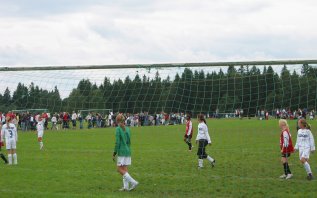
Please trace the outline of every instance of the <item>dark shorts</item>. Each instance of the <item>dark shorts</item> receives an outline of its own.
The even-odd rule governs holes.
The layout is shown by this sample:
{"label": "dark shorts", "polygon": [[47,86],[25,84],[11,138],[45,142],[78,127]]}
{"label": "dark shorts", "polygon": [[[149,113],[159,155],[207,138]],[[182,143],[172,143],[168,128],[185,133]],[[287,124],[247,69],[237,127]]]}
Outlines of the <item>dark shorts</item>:
{"label": "dark shorts", "polygon": [[72,120],[72,125],[75,126],[76,126],[76,120]]}
{"label": "dark shorts", "polygon": [[190,142],[192,138],[192,135],[186,136],[188,135],[184,135],[184,137],[186,140],[186,142]]}
{"label": "dark shorts", "polygon": [[281,156],[282,157],[286,158],[291,156],[291,153],[282,153]]}
{"label": "dark shorts", "polygon": [[208,141],[204,139],[200,139],[202,140],[199,140],[199,144],[197,154],[199,159],[203,159],[207,158],[207,153],[205,152],[205,148],[208,144]]}

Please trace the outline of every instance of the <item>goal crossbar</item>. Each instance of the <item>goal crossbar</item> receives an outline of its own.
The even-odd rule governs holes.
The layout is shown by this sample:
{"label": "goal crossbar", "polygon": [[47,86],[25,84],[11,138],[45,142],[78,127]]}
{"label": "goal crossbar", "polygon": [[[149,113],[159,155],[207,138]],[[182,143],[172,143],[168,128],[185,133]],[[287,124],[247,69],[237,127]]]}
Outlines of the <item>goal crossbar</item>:
{"label": "goal crossbar", "polygon": [[118,69],[141,68],[145,69],[158,68],[182,67],[210,67],[229,66],[233,66],[248,65],[252,66],[269,65],[273,66],[276,65],[297,65],[304,64],[317,64],[317,59],[315,60],[282,60],[260,61],[249,61],[227,62],[213,62],[191,63],[174,63],[152,64],[133,64],[111,65],[85,65],[79,66],[81,65],[75,66],[53,66],[19,67],[0,67],[0,71],[24,71],[45,70],[81,70],[90,69],[88,70],[95,69]]}

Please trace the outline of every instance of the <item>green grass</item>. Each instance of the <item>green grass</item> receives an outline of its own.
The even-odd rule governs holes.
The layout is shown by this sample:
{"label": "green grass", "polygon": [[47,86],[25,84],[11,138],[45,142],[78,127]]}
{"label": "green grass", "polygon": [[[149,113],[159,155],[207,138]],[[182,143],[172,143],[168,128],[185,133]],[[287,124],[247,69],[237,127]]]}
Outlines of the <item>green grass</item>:
{"label": "green grass", "polygon": [[[132,138],[132,165],[129,169],[130,174],[141,183],[134,192],[117,192],[122,184],[122,178],[116,171],[116,167],[111,157],[114,145],[114,128],[82,130],[72,130],[55,132],[47,131],[44,136],[45,150],[40,152],[35,132],[19,133],[18,152],[19,165],[15,166],[0,165],[0,197],[124,197],[261,197],[317,197],[317,180],[307,181],[305,171],[298,159],[298,152],[290,157],[290,167],[295,177],[288,181],[277,179],[283,172],[282,166],[280,162],[279,143],[279,131],[276,120],[265,121],[251,120],[207,120],[213,144],[207,147],[207,152],[217,160],[216,168],[211,168],[205,160],[205,169],[197,170],[197,145],[192,153],[187,151],[187,145],[183,142],[184,126],[168,126],[131,128]],[[317,158],[315,153],[310,160],[311,167],[317,179]],[[290,123],[294,142],[296,141],[295,120]],[[317,138],[314,120],[313,127],[314,138]],[[197,123],[194,123],[194,138],[197,131]]]}

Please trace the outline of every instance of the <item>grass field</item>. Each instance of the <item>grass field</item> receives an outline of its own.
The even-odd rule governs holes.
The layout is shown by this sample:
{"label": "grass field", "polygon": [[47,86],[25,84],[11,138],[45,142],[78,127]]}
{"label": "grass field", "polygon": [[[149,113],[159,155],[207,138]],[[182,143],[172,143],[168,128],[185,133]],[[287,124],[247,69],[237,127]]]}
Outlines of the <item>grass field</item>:
{"label": "grass field", "polygon": [[[191,154],[187,149],[187,145],[183,142],[184,126],[168,126],[132,128],[132,165],[129,169],[130,174],[141,183],[134,192],[117,192],[122,185],[122,177],[117,173],[115,164],[111,158],[114,145],[114,128],[82,130],[73,130],[54,132],[46,131],[44,137],[45,150],[40,151],[36,136],[34,132],[19,133],[18,152],[19,165],[15,166],[0,165],[0,197],[131,197],[268,197],[317,197],[317,154],[311,155],[311,167],[316,179],[310,182],[306,180],[306,173],[298,159],[298,152],[290,157],[290,167],[295,177],[288,181],[277,179],[283,172],[282,166],[280,162],[279,143],[279,131],[276,120],[265,121],[251,120],[207,120],[213,144],[207,147],[207,153],[213,156],[217,161],[216,168],[211,168],[205,160],[203,170],[197,170],[197,145]],[[290,123],[294,143],[296,140],[295,121]],[[314,136],[317,140],[317,124],[314,120],[313,127]],[[194,137],[196,137],[197,123],[194,123]]]}

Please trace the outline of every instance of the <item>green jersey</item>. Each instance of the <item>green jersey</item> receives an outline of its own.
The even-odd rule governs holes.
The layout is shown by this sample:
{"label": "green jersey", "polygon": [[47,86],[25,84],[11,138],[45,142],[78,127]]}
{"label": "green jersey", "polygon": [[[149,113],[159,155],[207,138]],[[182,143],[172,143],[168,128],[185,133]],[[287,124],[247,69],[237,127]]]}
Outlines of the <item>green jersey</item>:
{"label": "green jersey", "polygon": [[116,130],[116,139],[114,151],[119,156],[123,156],[128,157],[126,156],[131,156],[130,143],[131,145],[130,136],[130,129],[127,127],[125,127],[125,132],[121,127],[117,127]]}

